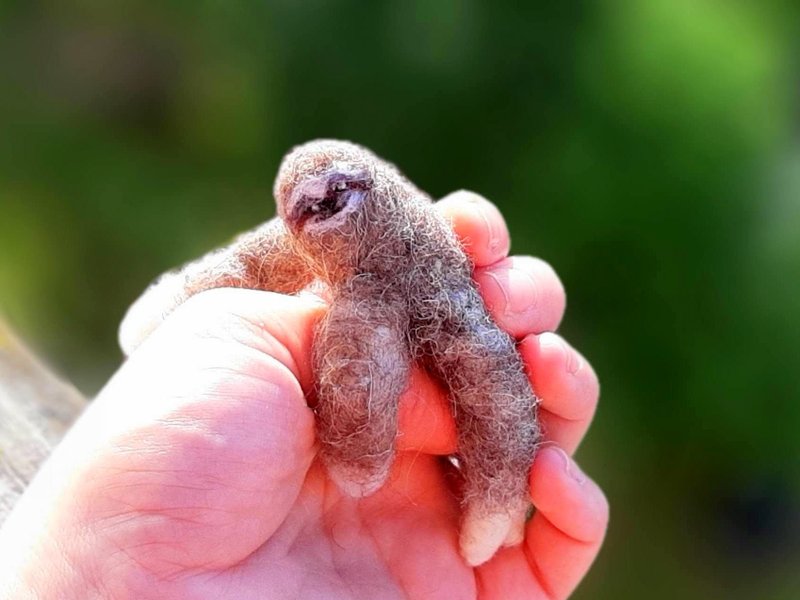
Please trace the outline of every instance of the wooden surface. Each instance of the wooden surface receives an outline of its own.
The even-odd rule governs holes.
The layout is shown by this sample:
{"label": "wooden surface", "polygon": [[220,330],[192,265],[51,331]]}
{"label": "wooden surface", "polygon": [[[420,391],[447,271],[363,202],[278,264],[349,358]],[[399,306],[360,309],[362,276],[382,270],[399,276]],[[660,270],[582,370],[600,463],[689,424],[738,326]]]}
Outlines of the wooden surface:
{"label": "wooden surface", "polygon": [[3,522],[18,498],[51,450],[85,406],[86,401],[74,387],[56,377],[23,346],[0,320],[0,523]]}

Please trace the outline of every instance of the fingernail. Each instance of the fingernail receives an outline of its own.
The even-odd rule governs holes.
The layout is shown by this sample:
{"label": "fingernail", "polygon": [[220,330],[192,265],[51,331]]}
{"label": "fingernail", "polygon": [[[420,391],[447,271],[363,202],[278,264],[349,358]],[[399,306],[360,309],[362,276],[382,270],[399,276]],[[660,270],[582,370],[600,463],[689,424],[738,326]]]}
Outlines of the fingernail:
{"label": "fingernail", "polygon": [[567,345],[561,338],[554,334],[549,333],[543,333],[540,337],[540,345],[546,347],[557,349],[562,355],[565,368],[571,375],[576,375],[583,365],[583,361],[579,354]]}
{"label": "fingernail", "polygon": [[[486,244],[488,249],[497,261],[508,255],[510,240],[509,235],[504,235],[502,230],[498,231],[496,225],[498,221],[498,215],[492,215],[497,218],[492,218],[487,212],[498,211],[481,196],[473,192],[466,190],[461,190],[459,193],[462,199],[470,205],[470,209],[473,214],[485,224],[488,235]],[[499,216],[499,221],[502,222],[502,216]]]}
{"label": "fingernail", "polygon": [[508,235],[502,235],[502,232],[498,232],[496,227],[491,224],[491,220],[484,214],[484,219],[486,220],[489,233],[488,247],[495,259],[500,260],[506,257],[510,250],[510,239]]}
{"label": "fingernail", "polygon": [[[314,291],[307,289],[303,289],[296,294],[296,297],[318,304],[323,305],[328,305],[324,297]],[[324,292],[324,289],[319,291]]]}
{"label": "fingernail", "polygon": [[536,282],[533,275],[527,270],[518,266],[513,266],[508,270],[509,300],[506,307],[506,312],[517,314],[528,312],[538,304],[539,287]]}
{"label": "fingernail", "polygon": [[586,475],[581,471],[577,465],[567,454],[562,448],[553,446],[549,450],[554,451],[560,456],[563,463],[565,473],[572,479],[582,486],[586,483],[587,479]]}

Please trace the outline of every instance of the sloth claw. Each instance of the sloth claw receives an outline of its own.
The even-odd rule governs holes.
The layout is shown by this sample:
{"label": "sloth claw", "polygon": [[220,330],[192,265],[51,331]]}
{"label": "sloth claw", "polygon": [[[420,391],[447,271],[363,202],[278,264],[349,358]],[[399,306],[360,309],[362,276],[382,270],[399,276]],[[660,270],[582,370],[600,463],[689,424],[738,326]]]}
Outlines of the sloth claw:
{"label": "sloth claw", "polygon": [[361,498],[369,496],[376,492],[385,482],[388,477],[389,471],[388,466],[372,472],[367,472],[344,465],[326,464],[327,472],[330,478],[344,495],[354,498]]}
{"label": "sloth claw", "polygon": [[511,530],[512,518],[507,512],[499,512],[477,515],[472,514],[468,512],[463,521],[459,541],[461,554],[470,566],[478,566],[489,560],[501,546]]}
{"label": "sloth claw", "polygon": [[503,543],[503,547],[510,547],[520,544],[524,538],[528,512],[528,506],[523,509],[512,512],[510,528],[507,535]]}
{"label": "sloth claw", "polygon": [[462,524],[459,543],[461,553],[467,563],[471,566],[479,566],[487,561],[502,547],[515,546],[523,541],[528,510],[526,506],[518,509],[490,512],[468,510]]}

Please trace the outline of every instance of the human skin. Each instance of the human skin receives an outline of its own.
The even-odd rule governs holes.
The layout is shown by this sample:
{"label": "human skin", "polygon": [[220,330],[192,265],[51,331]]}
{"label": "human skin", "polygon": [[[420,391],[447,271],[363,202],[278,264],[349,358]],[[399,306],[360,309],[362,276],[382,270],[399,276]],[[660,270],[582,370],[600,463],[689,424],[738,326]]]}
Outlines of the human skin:
{"label": "human skin", "polygon": [[324,286],[331,306],[315,330],[313,398],[321,460],[333,481],[349,495],[364,498],[385,484],[395,455],[399,398],[408,387],[412,366],[421,365],[447,390],[456,426],[462,512],[460,542],[462,556],[473,567],[487,561],[499,547],[520,544],[529,508],[528,471],[541,438],[536,399],[513,338],[493,323],[473,279],[473,266],[446,219],[434,208],[431,199],[393,166],[365,148],[344,140],[318,139],[296,147],[282,159],[273,189],[279,217],[240,236],[231,244],[157,281],[130,310],[120,328],[121,346],[129,352],[169,312],[200,291],[222,287],[239,287],[295,294],[312,283]]}
{"label": "human skin", "polygon": [[458,555],[458,506],[452,491],[453,475],[442,458],[456,449],[455,429],[444,394],[421,370],[412,373],[412,386],[401,399],[398,453],[387,484],[371,497],[359,500],[343,496],[318,463],[313,415],[303,394],[312,386],[311,349],[314,327],[328,307],[310,294],[294,297],[248,290],[222,289],[200,293],[180,307],[130,356],[49,459],[0,532],[0,597],[21,598],[456,598],[565,598],[580,581],[601,546],[609,509],[600,489],[569,459],[589,425],[597,401],[598,383],[589,364],[554,333],[564,310],[563,290],[553,271],[541,261],[523,257],[507,258],[508,234],[496,208],[474,195],[459,193],[436,205],[449,217],[476,265],[475,278],[496,322],[519,341],[519,349],[542,403],[540,412],[547,442],[537,455],[530,474],[531,500],[538,511],[526,525],[523,545],[504,549],[482,566],[470,569]]}

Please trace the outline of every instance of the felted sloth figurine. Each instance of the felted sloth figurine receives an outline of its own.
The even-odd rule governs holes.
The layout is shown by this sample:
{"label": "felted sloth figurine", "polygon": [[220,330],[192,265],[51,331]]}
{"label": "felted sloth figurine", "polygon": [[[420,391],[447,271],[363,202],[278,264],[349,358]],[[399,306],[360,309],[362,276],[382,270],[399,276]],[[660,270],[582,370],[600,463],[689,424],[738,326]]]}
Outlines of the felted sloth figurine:
{"label": "felted sloth figurine", "polygon": [[348,495],[359,497],[373,493],[386,481],[394,456],[399,396],[407,387],[412,363],[420,364],[447,388],[458,433],[458,461],[463,477],[463,514],[459,544],[467,563],[475,566],[488,560],[500,546],[521,543],[529,505],[528,475],[541,434],[536,414],[537,402],[512,338],[493,323],[472,280],[472,266],[449,225],[432,207],[431,200],[393,167],[362,147],[343,141],[318,140],[296,148],[284,158],[273,189],[279,217],[240,237],[231,245],[160,279],[130,310],[120,328],[120,344],[128,355],[158,324],[152,315],[165,315],[193,294],[214,287],[240,287],[294,294],[317,280],[329,286],[330,308],[316,329],[313,356],[317,400],[316,411],[321,458],[332,480]]}

